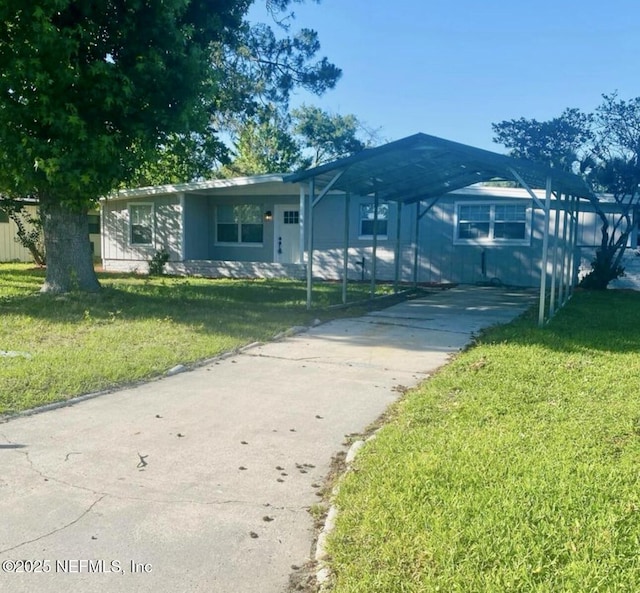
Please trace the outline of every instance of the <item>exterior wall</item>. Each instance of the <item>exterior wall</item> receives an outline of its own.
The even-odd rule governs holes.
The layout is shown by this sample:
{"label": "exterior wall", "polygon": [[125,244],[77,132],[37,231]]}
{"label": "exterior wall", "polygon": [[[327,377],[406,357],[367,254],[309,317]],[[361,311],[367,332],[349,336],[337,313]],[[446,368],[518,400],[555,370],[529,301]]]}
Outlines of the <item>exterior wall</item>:
{"label": "exterior wall", "polygon": [[[274,258],[274,221],[263,220],[263,239],[262,243],[237,245],[223,244],[217,240],[217,206],[222,205],[257,205],[262,215],[268,211],[273,212],[276,204],[289,204],[297,209],[300,198],[289,195],[219,194],[213,195],[185,195],[181,202],[180,195],[166,195],[149,198],[133,198],[129,200],[115,200],[103,202],[103,226],[104,230],[103,263],[106,269],[144,270],[147,262],[157,249],[165,248],[170,254],[170,262],[198,261],[270,263]],[[154,204],[154,244],[150,246],[137,246],[131,244],[129,213],[130,204]],[[181,249],[184,236],[184,255]],[[184,218],[184,234],[182,227]]]}
{"label": "exterior wall", "polygon": [[[103,226],[105,230],[103,261],[106,270],[145,272],[150,258],[156,250],[164,247],[172,255],[166,270],[179,274],[196,274],[206,276],[255,277],[304,276],[304,265],[274,265],[274,221],[262,220],[263,239],[261,243],[231,244],[218,241],[218,206],[255,205],[261,213],[274,212],[276,204],[285,204],[297,209],[299,202],[298,187],[276,182],[246,184],[241,179],[235,186],[232,179],[229,186],[199,189],[198,193],[142,194],[136,190],[134,197],[104,202]],[[513,286],[537,286],[540,282],[544,221],[543,213],[523,189],[477,187],[457,191],[440,198],[419,221],[417,282],[435,284],[458,283],[501,283]],[[314,237],[313,273],[318,278],[339,279],[343,276],[345,231],[348,231],[348,279],[353,280],[370,280],[373,268],[373,238],[363,233],[367,223],[360,206],[373,204],[373,197],[353,196],[349,198],[348,229],[345,229],[345,195],[329,193],[315,206],[313,215]],[[395,253],[398,248],[400,255],[400,281],[409,282],[414,280],[415,236],[416,217],[425,210],[425,203],[402,205],[400,217],[398,204],[388,203],[387,232],[377,239],[376,278],[380,280],[394,280],[396,270]],[[525,205],[526,228],[523,238],[507,239],[457,237],[457,220],[460,204],[506,204]],[[600,239],[600,221],[588,203],[582,201],[576,254],[577,264],[587,268]],[[155,244],[145,249],[131,244],[128,208],[131,203],[154,203]],[[551,267],[553,260],[553,233],[556,224],[553,199],[550,226]],[[564,215],[561,211],[558,221],[561,238],[563,233]]]}
{"label": "exterior wall", "polygon": [[[106,261],[145,262],[141,269],[146,269],[146,265],[157,250],[166,249],[169,253],[172,261],[182,260],[182,210],[179,194],[159,196],[149,199],[136,199],[117,201],[106,201],[102,203],[102,217],[103,239],[102,251],[103,265]],[[152,245],[131,245],[131,231],[129,217],[129,206],[133,204],[153,204],[154,225],[153,240]]]}
{"label": "exterior wall", "polygon": [[[431,283],[462,283],[499,282],[516,286],[530,286],[539,283],[539,266],[538,262],[542,248],[541,218],[531,213],[532,218],[529,245],[502,245],[490,242],[484,243],[455,244],[455,231],[456,203],[469,201],[469,196],[461,195],[444,196],[421,220],[418,282]],[[526,204],[531,208],[531,199],[525,199]]]}
{"label": "exterior wall", "polygon": [[[26,262],[32,262],[33,260],[29,251],[26,249],[16,240],[17,236],[17,228],[15,224],[12,220],[3,216],[0,220],[0,262],[9,262],[13,261]],[[36,208],[29,206],[28,209],[35,215]]]}
{"label": "exterior wall", "polygon": [[[314,208],[314,251],[313,270],[314,276],[329,279],[341,279],[343,272],[345,233],[345,196],[341,194],[329,194]],[[354,195],[349,198],[349,214],[348,235],[349,239],[348,260],[348,278],[352,280],[370,279],[372,271],[373,237],[361,235],[360,206],[374,204],[373,198]],[[397,204],[389,203],[387,223],[387,234],[378,237],[376,248],[376,277],[382,280],[395,278],[395,255],[398,212]],[[412,212],[414,209],[404,206],[402,210],[401,249],[406,252],[412,244],[411,234],[414,227]],[[411,270],[406,269],[408,259],[400,259],[404,262],[403,277],[410,279]],[[410,257],[404,252],[405,258]]]}
{"label": "exterior wall", "polygon": [[195,195],[186,195],[184,198],[184,224],[186,231],[184,234],[184,259],[191,260],[196,260],[200,259],[204,260],[209,258],[209,237],[210,231],[209,200],[207,196]]}
{"label": "exterior wall", "polygon": [[[542,210],[534,206],[532,199],[521,190],[507,190],[501,187],[492,195],[494,188],[484,188],[483,197],[472,191],[466,194],[463,190],[441,197],[420,221],[417,282],[437,284],[458,283],[471,284],[489,282],[525,287],[539,285],[543,242],[544,219]],[[463,202],[479,202],[490,203],[525,203],[527,207],[528,224],[525,244],[501,244],[495,241],[459,242],[455,238],[456,204]],[[314,210],[314,276],[330,279],[340,279],[343,273],[344,213],[344,198],[340,196],[328,196]],[[373,199],[352,196],[349,218],[348,279],[369,280],[372,272],[373,240],[359,237],[359,204],[371,203]],[[409,204],[402,207],[400,235],[400,281],[411,282],[413,277],[416,206]],[[387,237],[378,238],[377,247],[376,278],[383,281],[395,279],[396,222],[398,214],[396,204],[390,204]],[[599,240],[599,221],[593,210],[582,204],[576,257],[581,265],[590,260]],[[549,226],[551,235],[555,227],[554,200]],[[559,233],[561,238],[565,214],[559,213]],[[551,236],[550,247],[554,244]]]}
{"label": "exterior wall", "polygon": [[230,205],[254,205],[259,207],[261,213],[272,212],[276,203],[292,203],[291,196],[280,198],[276,196],[266,196],[219,195],[210,200],[209,219],[209,238],[208,251],[210,255],[209,259],[221,261],[257,262],[272,262],[274,258],[274,245],[273,222],[263,220],[263,240],[261,244],[224,245],[217,241],[217,206]]}

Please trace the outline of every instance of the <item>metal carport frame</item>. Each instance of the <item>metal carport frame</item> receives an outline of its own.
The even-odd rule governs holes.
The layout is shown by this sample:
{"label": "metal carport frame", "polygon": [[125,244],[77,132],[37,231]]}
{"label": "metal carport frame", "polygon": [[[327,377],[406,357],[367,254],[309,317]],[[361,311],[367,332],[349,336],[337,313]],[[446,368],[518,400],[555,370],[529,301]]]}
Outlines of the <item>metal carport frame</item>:
{"label": "metal carport frame", "polygon": [[[305,210],[303,220],[307,251],[307,306],[311,307],[313,280],[313,212],[316,205],[331,191],[344,192],[346,200],[350,195],[374,196],[376,205],[381,201],[396,201],[398,205],[415,203],[419,214],[421,203],[426,202],[426,210],[420,214],[420,218],[445,194],[477,183],[500,179],[516,181],[530,193],[534,205],[544,211],[544,229],[541,268],[539,319],[541,326],[569,297],[575,280],[573,276],[578,206],[580,199],[598,201],[581,177],[542,165],[424,134],[419,133],[327,164],[285,176],[284,181],[294,183],[309,182],[308,196],[301,195],[301,205]],[[372,290],[375,284],[376,235],[377,214],[374,220]],[[550,226],[553,196],[555,199],[555,221],[552,238]],[[541,201],[532,190],[545,188],[545,202]],[[417,279],[417,250],[414,254],[414,280]],[[397,287],[400,262],[395,261]],[[344,274],[343,299],[346,299],[346,274]],[[348,232],[345,232],[345,258],[348,247]],[[417,221],[416,226],[415,249],[419,241]],[[547,277],[551,277],[549,296],[547,292]],[[396,259],[400,257],[399,249],[396,245]]]}

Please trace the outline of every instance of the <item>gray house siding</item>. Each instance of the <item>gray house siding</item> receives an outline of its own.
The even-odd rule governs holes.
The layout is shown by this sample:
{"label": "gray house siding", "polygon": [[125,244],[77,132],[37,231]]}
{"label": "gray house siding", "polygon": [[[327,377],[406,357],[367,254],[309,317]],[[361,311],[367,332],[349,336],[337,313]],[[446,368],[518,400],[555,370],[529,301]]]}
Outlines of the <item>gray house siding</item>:
{"label": "gray house siding", "polygon": [[[116,199],[103,202],[104,245],[103,260],[106,269],[145,271],[147,262],[156,250],[163,248],[171,253],[167,270],[175,273],[217,276],[305,276],[306,253],[300,263],[278,264],[276,228],[281,221],[274,216],[300,209],[300,187],[278,181],[277,176],[187,184],[181,188],[151,188],[127,192]],[[416,277],[418,282],[435,284],[492,282],[518,286],[537,286],[540,282],[544,221],[543,213],[523,189],[473,187],[442,196],[425,214],[426,203],[400,206],[395,203],[381,204],[375,263],[376,279],[392,281],[398,269],[400,281],[413,282],[416,251],[416,217],[420,214]],[[344,272],[346,195],[329,193],[313,209],[313,275],[318,278],[341,279]],[[349,280],[369,280],[373,272],[373,197],[349,196],[347,270]],[[582,202],[576,251],[577,265],[586,270],[600,239],[600,221],[590,205]],[[153,204],[153,242],[146,245],[132,245],[131,208],[137,204]],[[299,230],[290,229],[287,246],[299,246]],[[555,203],[552,199],[551,232],[555,229]],[[561,236],[565,216],[562,212],[559,219]],[[553,236],[549,242],[553,259]],[[245,214],[248,221],[246,230],[243,222]],[[396,250],[401,256],[396,265]]]}
{"label": "gray house siding", "polygon": [[[454,223],[456,203],[469,201],[468,195],[444,196],[421,220],[420,233],[418,281],[428,283],[472,283],[492,281],[524,286],[532,285],[538,282],[539,272],[535,263],[539,259],[540,250],[534,233],[529,245],[469,244],[456,244]],[[529,208],[532,202],[526,199],[526,203]]]}
{"label": "gray house siding", "polygon": [[184,198],[184,224],[187,231],[184,236],[184,259],[191,260],[204,260],[209,259],[209,243],[208,239],[210,231],[209,201],[206,196],[194,195],[186,195]]}
{"label": "gray house siding", "polygon": [[[163,196],[154,196],[153,200],[144,198],[124,201],[105,201],[102,205],[103,231],[103,263],[114,262],[104,267],[113,270],[135,270],[143,271],[144,267],[156,251],[163,249],[168,251],[171,259],[180,259],[182,255],[182,211],[179,195],[165,195]],[[153,220],[153,230],[150,244],[139,245],[132,243],[130,216],[131,208],[137,206],[148,206],[152,206]],[[126,264],[135,261],[134,265]],[[117,262],[123,262],[120,266]]]}
{"label": "gray house siding", "polygon": [[[272,217],[277,204],[290,205],[292,210],[299,208],[299,189],[275,183],[270,179],[267,189],[263,184],[235,185],[221,180],[220,186],[192,192],[160,188],[164,193],[157,192],[155,188],[132,190],[116,198],[103,201],[104,235],[103,266],[109,271],[146,271],[147,262],[158,249],[165,249],[171,255],[166,269],[171,272],[229,276],[238,275],[262,275],[261,266],[265,267],[264,274],[268,276],[283,275],[301,275],[294,265],[270,265],[274,260],[274,224]],[[239,229],[236,237],[219,238],[219,211],[226,207],[238,207],[241,213],[244,207],[253,213],[253,227],[261,226],[261,241],[256,241],[255,235],[245,242]],[[153,240],[141,246],[132,240],[133,217],[132,208],[153,208]],[[236,220],[234,212],[230,220]]]}
{"label": "gray house siding", "polygon": [[[538,263],[542,247],[542,217],[540,212],[532,217],[527,236],[528,245],[475,244],[456,244],[454,223],[456,203],[477,200],[477,196],[466,196],[461,193],[442,197],[420,220],[417,281],[423,283],[473,283],[487,281],[502,282],[519,286],[532,286],[539,283],[540,269]],[[343,272],[344,216],[344,196],[328,196],[314,210],[314,275],[330,279],[340,278]],[[352,196],[350,200],[349,223],[348,278],[353,279],[370,279],[373,268],[373,240],[360,235],[360,204],[373,203],[373,198]],[[396,271],[395,257],[397,237],[398,206],[390,202],[387,223],[387,235],[378,237],[376,252],[376,277],[381,280],[394,280]],[[401,281],[413,281],[414,274],[416,205],[402,206],[399,249],[400,257],[399,276]],[[524,203],[530,211],[533,203],[530,198],[508,196],[507,201]],[[487,202],[499,202],[505,199],[486,197]]]}

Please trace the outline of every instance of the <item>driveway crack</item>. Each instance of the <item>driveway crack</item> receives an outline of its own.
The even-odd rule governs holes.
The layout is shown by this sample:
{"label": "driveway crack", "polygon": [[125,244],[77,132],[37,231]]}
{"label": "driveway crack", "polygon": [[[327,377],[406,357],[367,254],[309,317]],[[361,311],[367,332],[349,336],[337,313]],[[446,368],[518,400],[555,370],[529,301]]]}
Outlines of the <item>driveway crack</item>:
{"label": "driveway crack", "polygon": [[0,555],[17,549],[23,546],[39,541],[62,531],[76,524],[92,511],[95,506],[104,499],[108,495],[103,494],[89,505],[78,517],[66,524],[30,540],[25,541],[6,549],[0,550]]}

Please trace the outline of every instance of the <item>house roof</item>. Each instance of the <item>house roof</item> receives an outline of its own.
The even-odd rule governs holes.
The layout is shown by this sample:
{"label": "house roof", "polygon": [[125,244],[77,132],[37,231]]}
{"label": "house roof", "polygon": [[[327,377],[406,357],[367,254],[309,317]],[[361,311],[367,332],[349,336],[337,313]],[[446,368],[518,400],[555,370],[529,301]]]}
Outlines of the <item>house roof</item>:
{"label": "house roof", "polygon": [[481,182],[497,179],[522,180],[531,188],[545,188],[548,176],[552,178],[552,191],[592,200],[598,200],[581,177],[525,160],[515,158],[432,136],[420,133],[340,159],[327,164],[285,176],[283,181],[293,183],[314,179],[320,188],[326,187],[334,180],[330,188],[360,195],[367,195],[377,192],[380,199],[409,203],[441,196],[449,192]]}
{"label": "house roof", "polygon": [[283,180],[283,174],[266,174],[225,179],[218,179],[203,181],[178,184],[172,184],[120,190],[108,199],[134,199],[145,198],[170,194],[185,193],[202,193],[206,194],[215,191],[234,190],[237,188],[242,188],[246,189],[253,186],[262,186],[265,184],[281,184]]}

